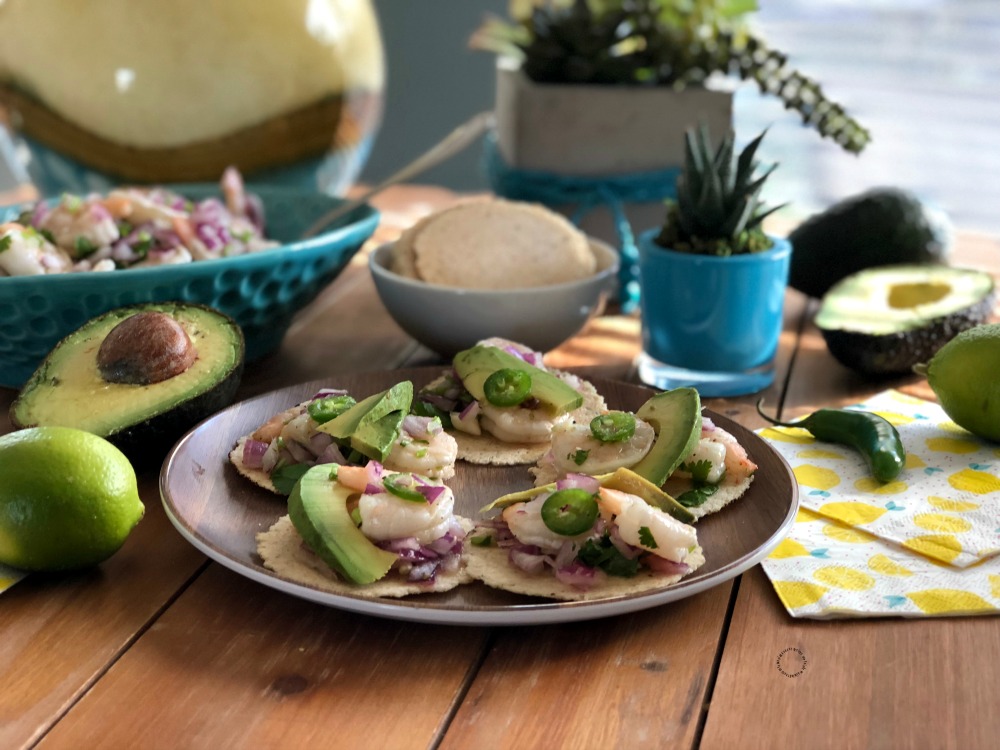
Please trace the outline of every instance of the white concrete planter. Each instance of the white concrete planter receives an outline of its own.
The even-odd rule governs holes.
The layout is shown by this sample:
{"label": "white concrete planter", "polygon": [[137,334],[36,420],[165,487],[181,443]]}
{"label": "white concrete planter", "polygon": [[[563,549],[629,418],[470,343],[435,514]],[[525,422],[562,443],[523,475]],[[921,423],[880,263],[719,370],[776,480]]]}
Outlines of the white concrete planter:
{"label": "white concrete planter", "polygon": [[[573,177],[605,177],[679,167],[683,162],[685,129],[705,121],[717,142],[732,126],[732,91],[721,88],[728,80],[710,88],[689,88],[681,91],[660,87],[537,84],[526,77],[512,60],[500,59],[497,66],[496,129],[499,152],[509,168],[540,171]],[[661,223],[665,215],[661,201],[627,205],[626,212],[635,234]],[[590,212],[580,224],[586,232],[617,245],[618,240],[610,213],[602,208]],[[570,216],[575,206],[552,206]]]}

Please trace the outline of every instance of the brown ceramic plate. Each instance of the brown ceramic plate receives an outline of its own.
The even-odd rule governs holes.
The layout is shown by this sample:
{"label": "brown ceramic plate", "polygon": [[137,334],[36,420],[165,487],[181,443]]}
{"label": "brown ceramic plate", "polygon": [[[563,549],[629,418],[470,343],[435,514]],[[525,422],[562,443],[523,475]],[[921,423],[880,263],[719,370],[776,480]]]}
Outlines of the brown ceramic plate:
{"label": "brown ceramic plate", "polygon": [[[266,492],[239,476],[226,458],[233,444],[278,412],[313,395],[321,387],[345,388],[359,398],[409,378],[417,388],[440,374],[440,367],[349,375],[289,387],[232,406],[195,427],[171,450],[160,476],[162,502],[172,523],[188,541],[215,561],[257,582],[296,596],[346,610],[405,620],[468,625],[510,625],[576,621],[632,612],[688,597],[729,580],[758,563],[777,545],[794,519],[798,503],[796,482],[786,462],[761,438],[724,416],[706,411],[713,421],[737,437],[760,469],[743,499],[697,523],[698,535],[706,557],[705,565],[675,585],[653,592],[580,602],[564,603],[510,594],[475,583],[441,594],[428,594],[398,599],[374,599],[329,593],[286,579],[265,568],[256,552],[255,535],[271,526],[285,511],[285,499]],[[456,512],[476,519],[479,509],[500,495],[532,486],[526,467],[484,467],[459,462],[456,477],[449,482],[456,495]],[[635,411],[652,394],[648,389],[616,381],[590,378],[612,408]]]}

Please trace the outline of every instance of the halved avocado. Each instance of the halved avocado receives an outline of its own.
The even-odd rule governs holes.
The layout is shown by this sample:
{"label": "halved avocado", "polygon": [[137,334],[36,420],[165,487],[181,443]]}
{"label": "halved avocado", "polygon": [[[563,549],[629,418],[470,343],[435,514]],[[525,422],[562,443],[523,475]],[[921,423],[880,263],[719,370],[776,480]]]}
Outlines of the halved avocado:
{"label": "halved avocado", "polygon": [[[152,303],[119,308],[96,317],[58,343],[32,375],[11,407],[10,417],[15,427],[58,425],[82,429],[110,440],[138,464],[162,461],[164,451],[189,427],[232,402],[243,370],[244,341],[241,329],[231,318],[211,308],[187,303]],[[168,337],[170,345],[152,343]]]}
{"label": "halved avocado", "polygon": [[847,277],[831,288],[823,299],[814,322],[823,334],[832,355],[845,366],[867,375],[882,376],[909,373],[914,365],[929,360],[936,351],[960,332],[986,321],[993,310],[995,285],[992,275],[978,270],[931,265],[895,265],[866,270]]}

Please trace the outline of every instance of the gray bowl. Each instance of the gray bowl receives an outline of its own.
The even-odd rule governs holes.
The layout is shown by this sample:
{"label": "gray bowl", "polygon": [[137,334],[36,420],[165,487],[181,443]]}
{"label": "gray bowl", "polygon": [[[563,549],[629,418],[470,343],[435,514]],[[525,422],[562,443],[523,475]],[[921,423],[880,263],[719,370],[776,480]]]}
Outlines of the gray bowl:
{"label": "gray bowl", "polygon": [[392,243],[379,246],[371,255],[369,264],[379,296],[392,317],[403,330],[425,346],[446,357],[472,346],[482,339],[497,336],[520,342],[538,351],[547,351],[558,346],[580,331],[589,319],[601,311],[615,285],[619,259],[618,254],[606,243],[590,238],[590,246],[597,259],[597,273],[582,280],[546,286],[502,291],[471,290],[431,284],[399,275],[390,271]]}

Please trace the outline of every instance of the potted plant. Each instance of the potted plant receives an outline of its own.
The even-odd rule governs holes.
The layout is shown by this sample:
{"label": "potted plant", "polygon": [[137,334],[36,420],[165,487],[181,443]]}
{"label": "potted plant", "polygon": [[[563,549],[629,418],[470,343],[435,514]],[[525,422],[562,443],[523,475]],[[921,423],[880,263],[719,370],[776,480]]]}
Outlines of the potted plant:
{"label": "potted plant", "polygon": [[682,171],[676,182],[676,200],[669,201],[664,225],[642,233],[638,239],[643,351],[639,361],[639,373],[644,382],[664,388],[694,384],[704,396],[730,396],[760,391],[774,379],[773,361],[779,339],[791,251],[789,240],[764,234],[762,220],[781,206],[767,207],[760,196],[773,167],[758,175],[755,154],[765,134],[760,134],[735,157],[732,131],[714,149],[709,131],[704,126],[687,131],[684,141],[685,155]]}
{"label": "potted plant", "polygon": [[827,99],[817,83],[787,66],[786,58],[748,28],[747,19],[757,4],[749,0],[513,0],[510,21],[489,17],[471,38],[472,47],[498,53],[495,143],[489,144],[489,172],[495,192],[508,197],[543,202],[578,220],[584,231],[622,244],[622,284],[635,283],[635,250],[629,226],[648,226],[658,220],[664,198],[671,197],[683,153],[684,131],[703,122],[717,140],[732,129],[732,95],[736,81],[753,80],[763,92],[778,97],[821,135],[832,139],[849,152],[861,152],[870,135],[837,104]]}

